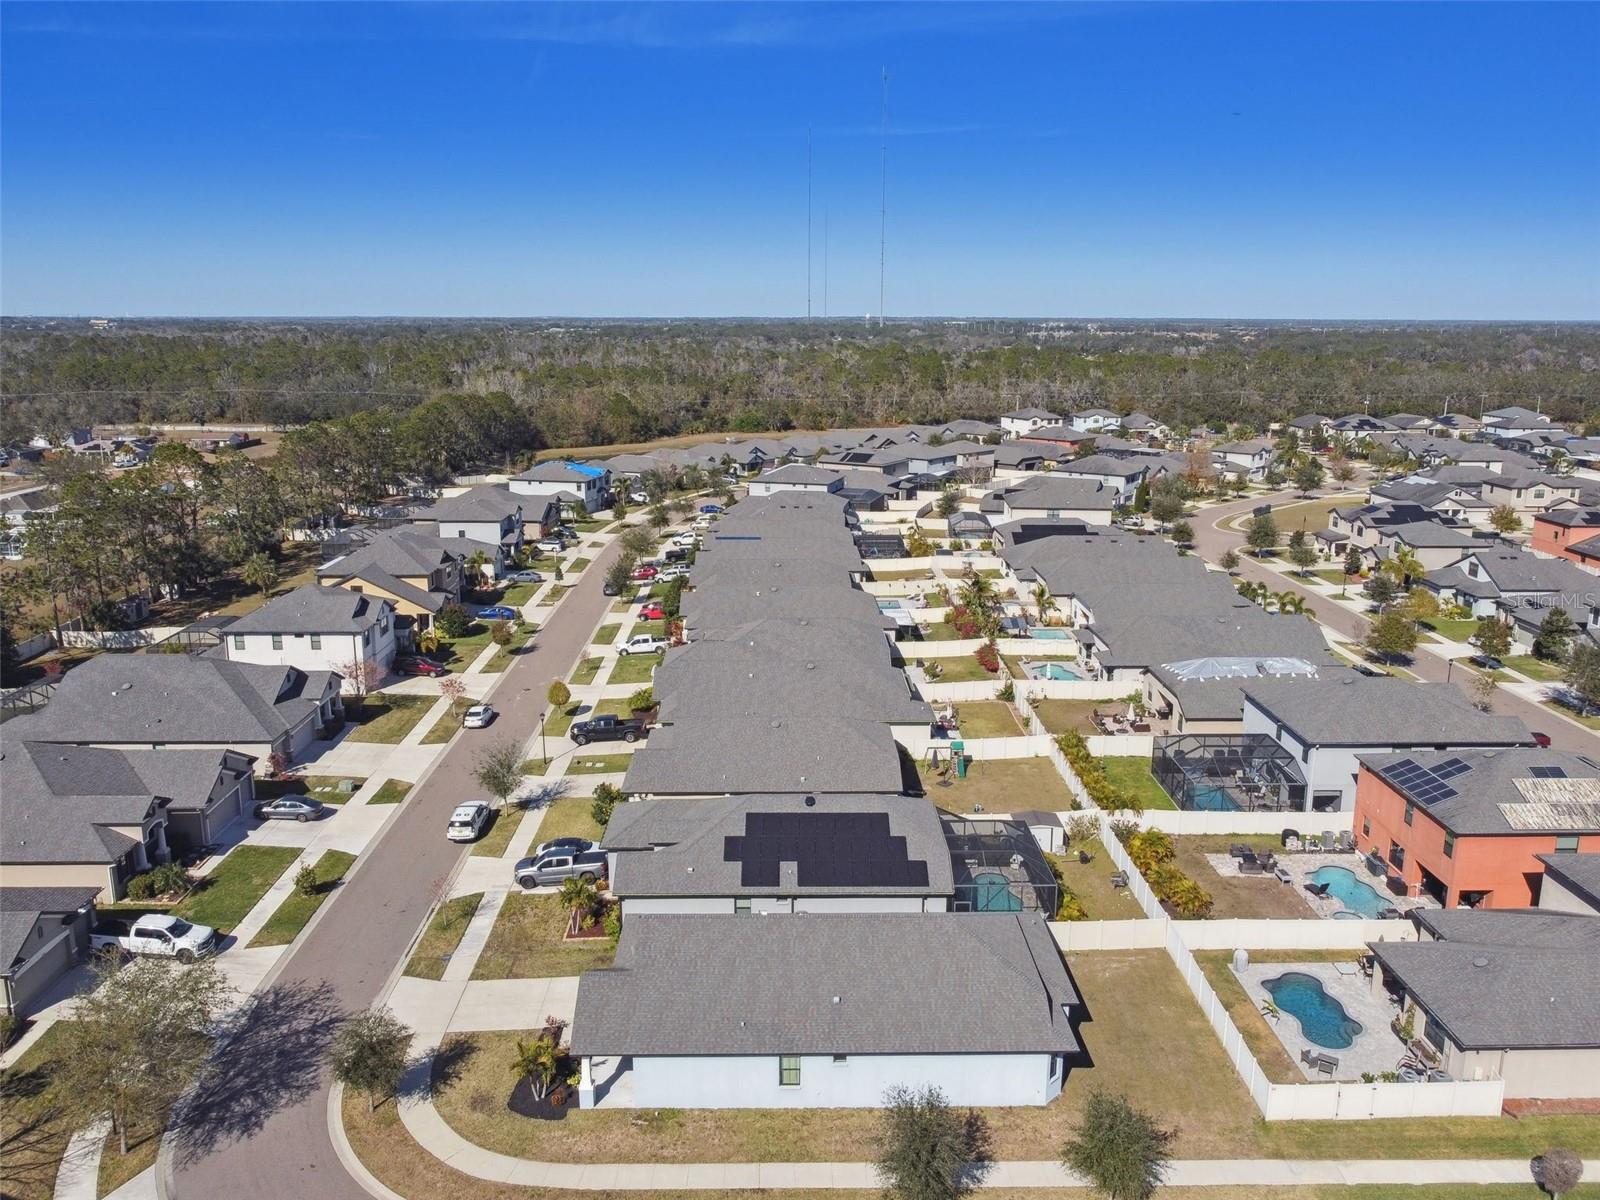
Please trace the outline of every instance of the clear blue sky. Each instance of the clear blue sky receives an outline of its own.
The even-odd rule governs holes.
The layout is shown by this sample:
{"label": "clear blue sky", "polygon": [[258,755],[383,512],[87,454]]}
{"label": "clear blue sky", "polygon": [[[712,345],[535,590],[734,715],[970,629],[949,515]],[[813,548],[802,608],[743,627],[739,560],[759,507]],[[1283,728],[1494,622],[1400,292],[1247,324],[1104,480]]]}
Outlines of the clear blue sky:
{"label": "clear blue sky", "polygon": [[89,315],[803,315],[806,304],[806,129],[814,143],[813,311],[823,309],[823,208],[829,215],[829,311],[855,317],[877,309],[879,67],[890,69],[888,314],[1600,319],[1600,4],[1394,4],[531,6],[10,4],[0,5],[0,311]]}

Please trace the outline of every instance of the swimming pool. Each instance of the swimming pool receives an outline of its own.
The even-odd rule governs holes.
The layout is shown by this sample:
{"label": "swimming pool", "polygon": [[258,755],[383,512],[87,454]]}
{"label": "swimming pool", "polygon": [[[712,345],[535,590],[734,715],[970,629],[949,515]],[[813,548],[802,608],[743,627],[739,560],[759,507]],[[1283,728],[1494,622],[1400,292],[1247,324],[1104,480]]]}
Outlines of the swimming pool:
{"label": "swimming pool", "polygon": [[1292,1015],[1296,1018],[1306,1039],[1313,1044],[1328,1049],[1348,1049],[1364,1028],[1361,1023],[1350,1018],[1340,1002],[1328,994],[1321,980],[1302,972],[1290,972],[1263,982],[1263,986],[1279,1009]]}
{"label": "swimming pool", "polygon": [[1070,668],[1058,663],[1045,663],[1035,662],[1028,665],[1027,672],[1030,678],[1042,680],[1063,681],[1072,681],[1081,680],[1082,676]]}
{"label": "swimming pool", "polygon": [[1363,917],[1375,918],[1391,904],[1385,897],[1346,868],[1326,865],[1309,875],[1310,882],[1328,885],[1328,894],[1339,901],[1345,908]]}
{"label": "swimming pool", "polygon": [[891,612],[899,610],[903,607],[902,600],[895,598],[879,598],[877,601],[877,606],[880,612]]}
{"label": "swimming pool", "polygon": [[999,912],[1020,911],[1022,907],[1021,900],[1013,891],[1009,880],[1002,874],[987,872],[976,874],[973,878],[973,910],[983,912]]}
{"label": "swimming pool", "polygon": [[1193,811],[1238,811],[1238,806],[1221,785],[1201,784],[1192,786],[1190,790],[1190,799]]}
{"label": "swimming pool", "polygon": [[1032,638],[1042,640],[1070,640],[1071,632],[1065,628],[1043,627],[1030,627],[1029,633]]}

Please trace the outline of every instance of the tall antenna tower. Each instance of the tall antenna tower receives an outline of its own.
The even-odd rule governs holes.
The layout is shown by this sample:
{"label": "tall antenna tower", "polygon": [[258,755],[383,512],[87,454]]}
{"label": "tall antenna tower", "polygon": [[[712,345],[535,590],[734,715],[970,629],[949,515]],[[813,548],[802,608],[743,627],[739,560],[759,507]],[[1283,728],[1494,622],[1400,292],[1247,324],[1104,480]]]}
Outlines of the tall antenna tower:
{"label": "tall antenna tower", "polygon": [[881,78],[880,153],[880,291],[878,315],[878,327],[882,328],[884,322],[886,241],[886,190],[887,168],[887,106],[889,74],[885,65],[882,69]]}
{"label": "tall antenna tower", "polygon": [[807,247],[806,264],[807,268],[806,291],[806,317],[809,322],[812,316],[812,247],[813,227],[812,204],[813,186],[812,131],[808,126],[807,137]]}

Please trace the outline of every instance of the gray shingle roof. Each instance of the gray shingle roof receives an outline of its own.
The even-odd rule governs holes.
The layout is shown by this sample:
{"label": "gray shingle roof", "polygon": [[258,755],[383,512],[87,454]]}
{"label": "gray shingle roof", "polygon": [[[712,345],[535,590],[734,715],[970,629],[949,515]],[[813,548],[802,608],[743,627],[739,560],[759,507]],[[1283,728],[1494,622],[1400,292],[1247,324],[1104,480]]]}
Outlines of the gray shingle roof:
{"label": "gray shingle roof", "polygon": [[481,484],[455,496],[441,499],[415,513],[417,519],[437,521],[442,520],[476,522],[499,522],[522,511],[527,497],[515,495],[505,485]]}
{"label": "gray shingle roof", "polygon": [[38,920],[44,916],[74,912],[94,899],[99,889],[92,887],[0,887],[0,974],[9,973]]}
{"label": "gray shingle roof", "polygon": [[1369,944],[1387,974],[1396,975],[1418,1002],[1443,1025],[1454,1042],[1466,1049],[1600,1047],[1600,917],[1508,910],[1454,910],[1426,916],[1425,923],[1448,939],[1416,943],[1382,942]]}
{"label": "gray shingle roof", "polygon": [[891,664],[885,643],[873,657],[861,659],[808,659],[801,661],[770,656],[760,649],[731,652],[721,646],[692,644],[670,651],[655,673],[653,684],[662,701],[661,720],[669,722],[680,717],[797,717],[822,711],[839,717],[905,724],[930,722],[933,714],[927,702],[913,696],[904,670]]}
{"label": "gray shingle roof", "polygon": [[126,755],[119,750],[82,746],[53,745],[8,739],[3,759],[5,786],[0,792],[0,861],[9,864],[40,863],[107,863],[116,860],[137,841],[109,827],[138,827],[166,801],[137,771]]}
{"label": "gray shingle roof", "polygon": [[387,600],[350,591],[341,587],[309,583],[270,600],[259,608],[240,617],[229,625],[228,634],[359,634],[393,613],[393,605]]}
{"label": "gray shingle roof", "polygon": [[1022,511],[1049,510],[1110,510],[1116,506],[1118,491],[1094,479],[1053,475],[1035,475],[1015,485],[990,493],[991,498],[1002,501],[1012,509]]}
{"label": "gray shingle roof", "polygon": [[345,578],[370,568],[401,578],[426,576],[440,567],[465,558],[469,551],[461,546],[462,539],[442,539],[433,534],[414,528],[395,528],[384,532],[351,552],[320,566],[317,572],[319,577]]}
{"label": "gray shingle roof", "polygon": [[1600,852],[1542,854],[1537,856],[1545,866],[1548,875],[1579,896],[1600,913]]}
{"label": "gray shingle roof", "polygon": [[1317,680],[1281,679],[1248,681],[1243,689],[1246,697],[1303,741],[1316,745],[1379,746],[1449,745],[1460,746],[1530,746],[1535,744],[1526,726],[1517,718],[1491,715],[1476,710],[1460,690],[1446,683],[1404,683],[1397,680],[1368,678],[1352,671],[1338,671]]}
{"label": "gray shingle roof", "polygon": [[631,794],[669,794],[901,792],[902,784],[897,747],[887,725],[877,720],[846,720],[821,713],[805,717],[691,718],[653,729],[647,746],[633,755],[622,787]]}
{"label": "gray shingle roof", "polygon": [[790,814],[822,844],[830,858],[849,854],[855,847],[848,842],[829,844],[831,819],[838,814],[880,814],[888,818],[889,837],[900,840],[905,859],[926,865],[927,882],[915,885],[893,880],[823,886],[801,883],[793,859],[782,862],[777,895],[897,895],[950,896],[955,889],[950,854],[936,808],[924,798],[889,795],[790,796],[739,796],[696,800],[674,799],[642,801],[617,806],[601,844],[604,849],[619,851],[610,887],[619,896],[694,896],[709,897],[774,895],[773,885],[745,886],[741,880],[743,862],[729,857],[726,839],[744,837],[751,814]]}
{"label": "gray shingle roof", "polygon": [[838,472],[802,463],[790,463],[763,473],[757,477],[757,482],[768,483],[801,484],[817,485],[830,484],[839,478]]}
{"label": "gray shingle roof", "polygon": [[[1579,820],[1571,824],[1543,822],[1537,829],[1512,824],[1504,807],[1529,805],[1529,796],[1516,783],[1536,778],[1535,772],[1559,771],[1564,778],[1576,780],[1600,780],[1600,766],[1577,754],[1538,748],[1507,749],[1417,752],[1361,756],[1361,762],[1403,796],[1413,801],[1443,828],[1457,834],[1507,836],[1522,834],[1547,838],[1555,834],[1600,833],[1600,820]],[[1424,786],[1413,791],[1406,783],[1414,778],[1427,783],[1401,767],[1407,763],[1430,770],[1452,760],[1469,768],[1447,779],[1456,795],[1428,802],[1425,797],[1431,789]],[[1564,811],[1571,815],[1571,810],[1552,810],[1547,816],[1559,822]]]}
{"label": "gray shingle roof", "polygon": [[813,914],[781,917],[636,915],[625,921],[614,967],[585,973],[580,981],[571,1039],[577,1055],[707,1055],[1061,1053],[1079,1049],[1067,1015],[1080,1001],[1044,922],[1036,913],[1012,914]]}

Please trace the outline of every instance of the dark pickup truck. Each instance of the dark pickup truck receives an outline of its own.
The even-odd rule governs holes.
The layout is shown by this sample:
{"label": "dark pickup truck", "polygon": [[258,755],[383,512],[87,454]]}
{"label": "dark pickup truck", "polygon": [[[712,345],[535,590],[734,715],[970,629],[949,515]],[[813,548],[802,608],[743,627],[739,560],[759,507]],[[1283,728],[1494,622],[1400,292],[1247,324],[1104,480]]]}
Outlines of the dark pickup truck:
{"label": "dark pickup truck", "polygon": [[592,741],[622,740],[629,743],[637,741],[646,732],[643,720],[604,715],[585,721],[573,722],[568,734],[577,745],[585,745]]}

